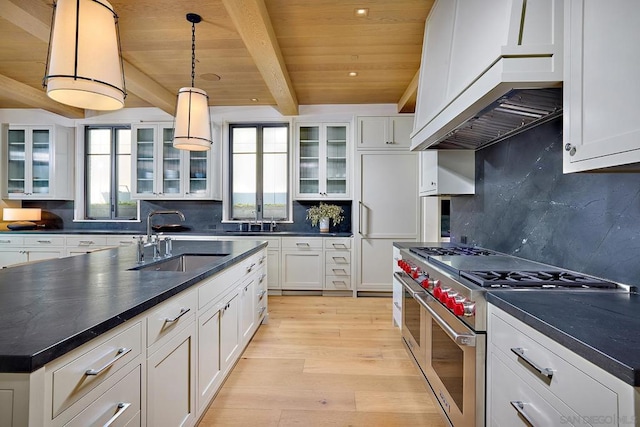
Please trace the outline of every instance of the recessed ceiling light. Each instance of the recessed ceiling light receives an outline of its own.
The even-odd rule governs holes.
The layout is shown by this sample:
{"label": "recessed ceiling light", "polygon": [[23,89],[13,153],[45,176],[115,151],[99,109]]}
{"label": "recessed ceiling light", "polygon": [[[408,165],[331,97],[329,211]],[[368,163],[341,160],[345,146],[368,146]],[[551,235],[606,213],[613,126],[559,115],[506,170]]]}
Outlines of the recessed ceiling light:
{"label": "recessed ceiling light", "polygon": [[369,9],[367,8],[356,8],[354,12],[355,16],[360,17],[367,17],[369,13]]}
{"label": "recessed ceiling light", "polygon": [[358,75],[358,73],[354,71],[350,72],[347,74],[351,77],[354,77]]}
{"label": "recessed ceiling light", "polygon": [[221,77],[219,75],[212,73],[207,73],[200,75],[200,77],[202,80],[211,81],[217,81],[221,80]]}

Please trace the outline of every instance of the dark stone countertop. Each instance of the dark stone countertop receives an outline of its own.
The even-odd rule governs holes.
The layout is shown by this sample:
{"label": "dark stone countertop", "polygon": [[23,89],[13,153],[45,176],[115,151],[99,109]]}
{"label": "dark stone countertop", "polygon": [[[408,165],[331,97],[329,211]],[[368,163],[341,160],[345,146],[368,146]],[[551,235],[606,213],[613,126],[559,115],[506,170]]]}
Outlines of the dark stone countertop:
{"label": "dark stone countertop", "polygon": [[[272,232],[266,231],[247,231],[225,230],[206,230],[202,231],[192,230],[186,231],[165,231],[159,234],[175,236],[183,235],[188,236],[262,236],[266,237],[270,236],[279,237],[352,237],[354,234],[347,232],[331,233],[309,232],[285,231],[276,231]],[[146,231],[106,230],[89,230],[67,229],[39,229],[37,230],[16,230],[14,231],[0,230],[0,234],[4,233],[9,234],[23,235],[54,234],[102,235],[146,235]]]}
{"label": "dark stone countertop", "polygon": [[[266,241],[176,241],[173,245],[173,255],[188,254],[230,254],[209,269],[205,267],[192,272],[134,271],[128,270],[136,266],[136,247],[121,248],[13,267],[0,270],[0,372],[32,372],[81,345],[229,266],[255,253],[267,245]],[[151,260],[151,247],[145,249],[145,259]]]}
{"label": "dark stone countertop", "polygon": [[640,387],[640,295],[633,293],[615,292],[569,292],[549,290],[523,291],[492,291],[487,293],[487,301],[508,313],[567,348],[632,386]]}

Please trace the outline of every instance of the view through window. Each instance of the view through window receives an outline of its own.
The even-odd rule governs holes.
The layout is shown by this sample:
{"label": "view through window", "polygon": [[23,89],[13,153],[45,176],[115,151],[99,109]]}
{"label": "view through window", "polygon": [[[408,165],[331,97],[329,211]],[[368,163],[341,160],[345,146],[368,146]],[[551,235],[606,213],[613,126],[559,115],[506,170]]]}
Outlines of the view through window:
{"label": "view through window", "polygon": [[85,131],[85,219],[95,219],[124,220],[135,219],[137,215],[137,202],[131,199],[131,131],[129,127],[109,126],[87,126]]}
{"label": "view through window", "polygon": [[290,198],[288,193],[289,159],[288,149],[289,131],[288,123],[265,123],[261,124],[230,124],[230,167],[231,171],[230,190],[231,200],[229,212],[230,220],[242,220],[275,221],[288,219]]}

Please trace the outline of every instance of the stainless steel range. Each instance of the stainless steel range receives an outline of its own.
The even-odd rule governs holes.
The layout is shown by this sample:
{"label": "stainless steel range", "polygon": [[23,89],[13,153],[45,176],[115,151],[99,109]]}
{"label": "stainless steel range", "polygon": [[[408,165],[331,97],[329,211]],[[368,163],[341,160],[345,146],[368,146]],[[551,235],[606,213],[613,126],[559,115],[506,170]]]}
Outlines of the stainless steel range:
{"label": "stainless steel range", "polygon": [[394,277],[402,283],[404,289],[403,306],[403,338],[408,350],[418,363],[450,423],[455,426],[484,426],[485,402],[485,372],[487,309],[485,294],[494,289],[561,291],[590,291],[629,292],[630,288],[616,283],[477,247],[433,244],[429,246],[401,249],[398,265],[402,271],[394,273]]}

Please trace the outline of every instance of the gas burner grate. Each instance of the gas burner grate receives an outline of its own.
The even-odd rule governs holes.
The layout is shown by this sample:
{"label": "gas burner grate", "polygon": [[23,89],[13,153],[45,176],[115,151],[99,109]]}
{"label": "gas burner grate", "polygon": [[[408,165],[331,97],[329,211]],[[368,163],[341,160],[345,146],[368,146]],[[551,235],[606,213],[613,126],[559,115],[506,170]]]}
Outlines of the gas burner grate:
{"label": "gas burner grate", "polygon": [[410,251],[424,257],[431,256],[455,256],[459,255],[468,256],[485,256],[498,254],[496,252],[489,250],[475,247],[457,246],[452,246],[450,247],[420,247],[410,248]]}
{"label": "gas burner grate", "polygon": [[462,271],[460,275],[482,287],[491,288],[550,288],[575,289],[610,289],[617,288],[616,284],[595,278],[566,271]]}

